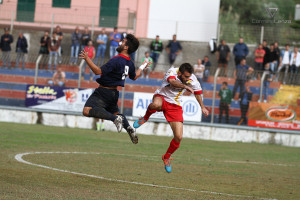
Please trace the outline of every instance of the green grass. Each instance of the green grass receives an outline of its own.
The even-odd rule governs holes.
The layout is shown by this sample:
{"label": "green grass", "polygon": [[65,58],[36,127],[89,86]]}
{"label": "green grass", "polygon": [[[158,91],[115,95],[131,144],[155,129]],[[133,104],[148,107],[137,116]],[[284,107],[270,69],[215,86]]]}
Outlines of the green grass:
{"label": "green grass", "polygon": [[[288,199],[300,199],[300,148],[295,148],[272,145],[234,143],[187,139],[183,139],[180,148],[173,156],[174,160],[172,164],[173,172],[168,175],[164,170],[161,158],[170,143],[171,137],[146,136],[139,135],[139,144],[133,146],[127,134],[110,132],[98,132],[91,130],[51,127],[39,125],[28,125],[9,123],[0,123],[0,199],[254,199],[265,198]],[[166,186],[197,190],[190,191],[152,187],[104,180],[61,172],[21,163],[15,160],[14,155],[25,152],[97,152],[101,154],[38,154],[26,155],[23,159],[30,162],[56,168],[108,178]],[[242,196],[231,196],[209,193],[216,192]],[[231,161],[245,161],[245,163],[232,163]],[[284,164],[283,166],[273,164]]]}

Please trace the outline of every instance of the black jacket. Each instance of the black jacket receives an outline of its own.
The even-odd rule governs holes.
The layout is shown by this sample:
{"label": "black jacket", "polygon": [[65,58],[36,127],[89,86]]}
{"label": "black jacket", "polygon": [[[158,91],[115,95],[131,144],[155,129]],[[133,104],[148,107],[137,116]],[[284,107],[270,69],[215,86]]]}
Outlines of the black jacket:
{"label": "black jacket", "polygon": [[[23,53],[27,53],[28,52],[27,49],[28,46],[26,38],[23,36],[22,38],[18,37],[18,39],[16,43],[16,51],[17,53],[17,49],[20,48],[21,49]],[[20,46],[18,47],[19,42],[20,42]]]}
{"label": "black jacket", "polygon": [[253,93],[252,92],[248,92],[244,91],[245,92],[240,93],[240,97],[239,98],[241,99],[240,102],[241,105],[244,95],[247,95],[247,101],[248,99],[247,104],[248,106],[250,102],[251,102]]}
{"label": "black jacket", "polygon": [[[13,41],[13,36],[9,34],[5,35],[7,34],[5,34],[1,36],[1,43],[0,41],[1,46],[0,47],[2,51],[11,51],[11,47],[10,45]],[[8,38],[8,41],[4,41],[5,38]]]}

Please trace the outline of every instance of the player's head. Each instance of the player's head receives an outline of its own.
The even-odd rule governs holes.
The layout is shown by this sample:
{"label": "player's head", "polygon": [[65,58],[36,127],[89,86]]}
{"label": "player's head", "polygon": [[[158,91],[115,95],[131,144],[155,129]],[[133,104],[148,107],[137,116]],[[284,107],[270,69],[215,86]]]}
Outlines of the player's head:
{"label": "player's head", "polygon": [[120,53],[125,50],[129,54],[133,53],[134,52],[138,49],[139,45],[139,41],[135,36],[131,34],[127,34],[125,38],[123,39],[121,44],[116,50]]}
{"label": "player's head", "polygon": [[179,68],[178,74],[178,78],[184,83],[186,83],[189,79],[194,71],[194,70],[191,64],[187,63],[183,63]]}

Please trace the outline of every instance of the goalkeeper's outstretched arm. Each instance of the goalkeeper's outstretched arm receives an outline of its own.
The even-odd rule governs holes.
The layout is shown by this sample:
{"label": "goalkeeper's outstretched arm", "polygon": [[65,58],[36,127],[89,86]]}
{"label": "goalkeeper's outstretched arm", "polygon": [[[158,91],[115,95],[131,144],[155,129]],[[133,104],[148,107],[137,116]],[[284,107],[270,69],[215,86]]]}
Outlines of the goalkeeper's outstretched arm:
{"label": "goalkeeper's outstretched arm", "polygon": [[93,62],[88,56],[88,51],[87,53],[84,49],[82,52],[81,50],[81,54],[80,52],[79,58],[84,59],[88,65],[94,73],[96,75],[100,75],[102,72],[100,68],[96,66]]}

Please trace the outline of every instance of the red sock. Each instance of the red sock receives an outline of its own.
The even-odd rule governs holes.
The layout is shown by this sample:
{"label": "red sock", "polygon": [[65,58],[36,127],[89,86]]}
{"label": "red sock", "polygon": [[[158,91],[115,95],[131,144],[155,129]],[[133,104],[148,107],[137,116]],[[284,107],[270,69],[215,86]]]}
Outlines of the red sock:
{"label": "red sock", "polygon": [[154,110],[153,108],[153,110],[149,108],[149,107],[151,104],[148,106],[145,116],[144,114],[144,119],[147,120],[148,120],[151,115],[157,111],[158,110]]}
{"label": "red sock", "polygon": [[172,154],[179,148],[180,144],[179,142],[176,142],[174,138],[173,138],[171,142],[170,141],[170,145],[165,155],[164,156],[165,159],[169,159],[171,155]]}

